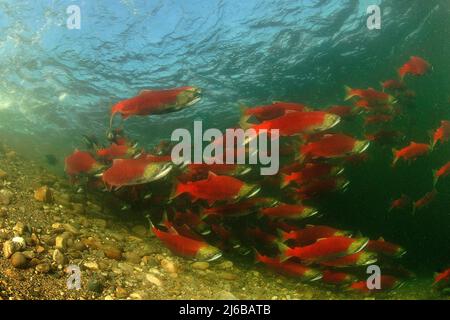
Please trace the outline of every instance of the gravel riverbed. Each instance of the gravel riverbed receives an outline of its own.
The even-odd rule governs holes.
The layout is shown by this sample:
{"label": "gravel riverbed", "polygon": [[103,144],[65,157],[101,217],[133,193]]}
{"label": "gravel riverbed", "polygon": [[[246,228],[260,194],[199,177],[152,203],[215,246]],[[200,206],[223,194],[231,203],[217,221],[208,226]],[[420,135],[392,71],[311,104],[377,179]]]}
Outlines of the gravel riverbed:
{"label": "gravel riverbed", "polygon": [[[381,295],[362,296],[316,284],[306,284],[274,274],[259,265],[225,257],[213,262],[195,262],[174,256],[152,235],[147,222],[112,214],[108,215],[103,212],[100,204],[90,200],[80,199],[66,179],[56,176],[29,160],[23,158],[5,146],[0,156],[0,247],[2,251],[0,258],[0,299],[6,300],[29,299],[99,299],[103,300],[124,299],[337,299],[427,299],[439,298],[430,288],[431,278],[423,281],[414,280],[395,292]],[[69,289],[67,284],[70,274],[70,266],[80,269],[81,289]]]}

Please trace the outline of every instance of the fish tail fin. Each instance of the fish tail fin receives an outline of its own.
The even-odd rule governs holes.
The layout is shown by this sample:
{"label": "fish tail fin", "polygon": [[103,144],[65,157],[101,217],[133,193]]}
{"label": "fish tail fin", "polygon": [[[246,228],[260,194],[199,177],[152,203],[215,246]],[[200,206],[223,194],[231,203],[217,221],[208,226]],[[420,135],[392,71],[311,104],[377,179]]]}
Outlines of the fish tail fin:
{"label": "fish tail fin", "polygon": [[409,70],[408,65],[403,65],[405,66],[400,67],[398,71],[399,77],[401,82],[405,81],[404,80],[405,75],[407,74]]}
{"label": "fish tail fin", "polygon": [[437,138],[436,140],[433,133],[431,131],[430,133],[431,140],[430,147],[430,151],[433,152],[438,142]]}
{"label": "fish tail fin", "polygon": [[113,123],[115,115],[119,112],[119,110],[118,105],[115,105],[111,110],[111,112],[109,124],[109,128],[111,131]]}
{"label": "fish tail fin", "polygon": [[103,180],[102,180],[107,191],[112,192],[114,187],[114,186]]}
{"label": "fish tail fin", "polygon": [[82,135],[82,139],[84,143],[88,149],[97,151],[100,147],[98,144],[97,138],[93,135]]}
{"label": "fish tail fin", "polygon": [[388,213],[390,213],[394,210],[394,206],[392,205],[391,205],[388,210]]}
{"label": "fish tail fin", "polygon": [[204,209],[203,207],[199,213],[199,217],[201,221],[204,221],[209,215],[205,212],[205,208]]}
{"label": "fish tail fin", "polygon": [[241,103],[239,106],[240,110],[240,115],[239,126],[243,129],[247,129],[251,127],[251,124],[247,122],[251,117],[250,115],[246,114],[247,107]]}
{"label": "fish tail fin", "polygon": [[175,182],[172,188],[169,199],[172,200],[176,198],[180,195],[186,192],[187,191],[185,186],[183,183],[179,182]]}
{"label": "fish tail fin", "polygon": [[163,216],[162,218],[161,225],[165,227],[168,231],[170,233],[174,234],[178,234],[178,232],[175,228],[171,221],[168,219],[168,215],[166,210],[164,210]]}
{"label": "fish tail fin", "polygon": [[439,180],[439,177],[437,173],[438,172],[437,170],[433,170],[433,186],[434,188],[437,184]]}
{"label": "fish tail fin", "polygon": [[152,233],[156,236],[158,236],[157,231],[158,231],[150,217],[149,213],[148,215],[145,216],[147,219],[149,223],[149,228]]}
{"label": "fish tail fin", "polygon": [[162,220],[161,223],[162,225],[167,227],[170,223],[168,217],[167,211],[165,209],[162,216]]}
{"label": "fish tail fin", "polygon": [[412,206],[412,211],[411,213],[414,217],[416,215],[417,211],[417,207],[415,203],[413,203]]}
{"label": "fish tail fin", "polygon": [[306,151],[308,146],[306,145],[301,147],[300,150],[296,151],[294,155],[294,159],[299,162],[301,163],[305,163],[308,158],[308,152]]}
{"label": "fish tail fin", "polygon": [[439,273],[435,272],[433,276],[434,280],[433,284],[432,285],[432,286],[436,286],[439,282],[440,281],[436,278],[439,276]]}
{"label": "fish tail fin", "polygon": [[277,240],[276,239],[275,244],[278,248],[280,253],[280,262],[282,262],[288,260],[290,257],[286,255],[286,251],[290,248],[282,242]]}
{"label": "fish tail fin", "polygon": [[256,248],[253,248],[253,250],[255,254],[255,261],[256,263],[260,263],[263,262],[263,255],[260,254]]}
{"label": "fish tail fin", "polygon": [[397,156],[398,151],[394,148],[393,147],[392,151],[394,158],[392,165],[392,167],[396,167],[395,166],[399,159],[398,154]]}
{"label": "fish tail fin", "polygon": [[115,113],[111,113],[109,125],[109,129],[113,128],[112,127],[112,125],[114,118]]}
{"label": "fish tail fin", "polygon": [[289,185],[291,181],[289,177],[289,175],[283,174],[281,176],[281,182],[280,186],[282,190],[283,189]]}
{"label": "fish tail fin", "polygon": [[97,162],[93,165],[93,167],[92,172],[97,173],[96,176],[99,177],[103,177],[103,172],[100,172],[107,169],[107,166],[101,163]]}
{"label": "fish tail fin", "polygon": [[284,243],[285,241],[290,239],[289,237],[289,233],[286,232],[286,231],[279,229],[277,229],[276,232],[278,236],[278,241]]}
{"label": "fish tail fin", "polygon": [[[120,112],[122,108],[122,104],[120,102],[116,104],[111,108],[110,124],[109,126],[110,130],[112,127],[113,121],[116,114],[116,113],[120,113]],[[126,115],[123,115],[123,118],[126,119]]]}
{"label": "fish tail fin", "polygon": [[352,88],[348,86],[345,86],[345,99],[344,99],[345,101],[349,100],[353,97],[355,96],[355,95]]}

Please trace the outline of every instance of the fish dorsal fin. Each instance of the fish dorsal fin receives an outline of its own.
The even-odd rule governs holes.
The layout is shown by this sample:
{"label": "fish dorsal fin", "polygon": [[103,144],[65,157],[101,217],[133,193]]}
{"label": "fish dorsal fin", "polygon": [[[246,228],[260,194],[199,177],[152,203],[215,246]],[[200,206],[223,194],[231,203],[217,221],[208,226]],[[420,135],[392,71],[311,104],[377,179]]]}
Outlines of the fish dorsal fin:
{"label": "fish dorsal fin", "polygon": [[379,237],[378,241],[385,242],[385,239],[383,237]]}
{"label": "fish dorsal fin", "polygon": [[213,173],[215,172],[209,171],[208,172],[208,179],[212,179],[218,176],[216,175],[218,174]]}
{"label": "fish dorsal fin", "polygon": [[124,159],[114,159],[113,162],[113,166],[122,162],[123,162]]}
{"label": "fish dorsal fin", "polygon": [[167,215],[167,211],[164,211],[163,216],[162,222],[163,224],[167,229],[169,233],[178,235],[179,234],[177,230],[175,229],[173,225],[169,220]]}
{"label": "fish dorsal fin", "polygon": [[168,211],[164,210],[162,218],[163,224],[168,225],[169,222],[170,224],[168,217],[167,212]]}
{"label": "fish dorsal fin", "polygon": [[171,234],[175,235],[179,235],[178,231],[177,231],[172,225],[168,227],[168,232]]}
{"label": "fish dorsal fin", "polygon": [[140,95],[146,94],[153,91],[153,90],[148,89],[144,89],[140,91],[139,94]]}

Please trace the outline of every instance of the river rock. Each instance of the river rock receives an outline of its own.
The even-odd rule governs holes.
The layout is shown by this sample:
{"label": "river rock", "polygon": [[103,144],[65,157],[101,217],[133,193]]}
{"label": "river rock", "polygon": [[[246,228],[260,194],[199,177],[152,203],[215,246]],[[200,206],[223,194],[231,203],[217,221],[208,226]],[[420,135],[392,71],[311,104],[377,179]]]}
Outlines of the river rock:
{"label": "river rock", "polygon": [[20,269],[26,268],[27,264],[27,260],[26,256],[22,253],[20,252],[16,252],[11,256],[10,260],[13,267]]}
{"label": "river rock", "polygon": [[21,222],[17,222],[15,226],[14,225],[13,230],[15,234],[15,235],[20,236],[24,235],[25,233],[29,233],[31,230],[29,226]]}
{"label": "river rock", "polygon": [[7,177],[7,174],[4,170],[0,169],[0,179],[3,179]]}
{"label": "river rock", "polygon": [[66,231],[74,235],[78,235],[79,234],[79,230],[77,228],[70,224],[63,224],[62,226],[65,230]]}
{"label": "river rock", "polygon": [[8,259],[9,258],[17,251],[17,247],[14,243],[13,241],[5,241],[3,245],[3,256]]}
{"label": "river rock", "polygon": [[232,280],[237,280],[238,276],[235,274],[227,272],[221,272],[220,274],[219,272],[219,277],[225,280],[234,281]]}
{"label": "river rock", "polygon": [[60,250],[64,251],[68,248],[69,244],[70,241],[71,243],[71,234],[68,232],[64,232],[63,234],[59,235],[55,238],[55,248]]}
{"label": "river rock", "polygon": [[224,270],[228,270],[233,268],[233,262],[228,260],[226,261],[225,261],[217,265],[217,267]]}
{"label": "river rock", "polygon": [[16,158],[17,154],[15,151],[10,151],[5,154],[8,159],[11,160],[15,158]]}
{"label": "river rock", "polygon": [[139,225],[137,225],[132,228],[132,232],[141,237],[145,237],[147,234],[147,228],[145,226]]}
{"label": "river rock", "polygon": [[23,251],[22,253],[26,258],[30,260],[36,257],[35,256],[35,255],[33,251],[29,250],[27,251]]}
{"label": "river rock", "polygon": [[217,300],[239,300],[230,292],[226,291],[222,291],[217,294]]}
{"label": "river rock", "polygon": [[136,264],[139,264],[141,260],[141,259],[140,255],[132,251],[131,252],[127,252],[124,254],[124,258],[129,262]]}
{"label": "river rock", "polygon": [[77,251],[81,252],[87,249],[87,247],[83,242],[79,241],[75,241],[73,244],[72,248]]}
{"label": "river rock", "polygon": [[105,256],[109,258],[109,259],[120,260],[122,259],[122,250],[119,249],[119,248],[112,246],[106,246],[102,248],[103,253],[104,251]]}
{"label": "river rock", "polygon": [[34,245],[38,245],[40,244],[40,240],[38,236],[37,237],[36,233],[32,233],[31,236],[31,238],[30,239],[32,244]]}
{"label": "river rock", "polygon": [[170,273],[177,273],[177,267],[175,264],[175,263],[168,259],[162,259],[160,263],[162,268],[167,272]]}
{"label": "river rock", "polygon": [[3,254],[5,258],[10,258],[14,253],[24,249],[26,246],[25,240],[21,237],[15,237],[11,240],[5,241],[3,244]]}
{"label": "river rock", "polygon": [[134,272],[134,268],[131,264],[125,263],[123,263],[119,262],[118,265],[119,270],[121,270],[125,273],[130,274]]}
{"label": "river rock", "polygon": [[34,195],[35,200],[45,203],[51,203],[53,200],[53,196],[51,190],[47,186],[43,186],[35,190]]}
{"label": "river rock", "polygon": [[39,273],[48,273],[50,270],[51,269],[49,264],[47,263],[41,263],[37,265],[36,264],[35,270]]}
{"label": "river rock", "polygon": [[58,265],[64,265],[66,260],[65,256],[64,255],[60,250],[56,249],[55,249],[52,256],[54,262]]}
{"label": "river rock", "polygon": [[147,281],[148,281],[153,284],[157,286],[157,287],[161,287],[162,285],[162,281],[158,278],[155,276],[151,274],[147,274],[146,277]]}
{"label": "river rock", "polygon": [[14,243],[17,248],[17,252],[18,251],[25,249],[26,245],[26,242],[24,238],[19,236],[15,236],[17,237],[13,237],[11,241]]}
{"label": "river rock", "polygon": [[35,249],[38,254],[39,254],[45,251],[45,247],[41,246],[37,246],[36,249]]}
{"label": "river rock", "polygon": [[7,231],[3,230],[0,230],[0,240],[5,240],[9,239],[9,235]]}
{"label": "river rock", "polygon": [[128,295],[128,291],[122,287],[117,287],[115,291],[115,294],[117,298],[121,299],[125,299]]}
{"label": "river rock", "polygon": [[99,266],[97,262],[93,261],[88,261],[83,264],[84,266],[85,267],[90,270],[99,270]]}
{"label": "river rock", "polygon": [[10,191],[6,189],[2,189],[1,191],[0,189],[0,204],[3,205],[8,205],[11,203],[13,195],[14,195],[13,192]]}
{"label": "river rock", "polygon": [[191,265],[193,269],[201,270],[205,270],[209,268],[209,263],[207,262],[202,262],[198,261],[198,262],[191,263],[193,264]]}
{"label": "river rock", "polygon": [[41,260],[40,260],[36,258],[32,258],[29,263],[29,266],[34,267],[38,266],[37,265],[41,263]]}

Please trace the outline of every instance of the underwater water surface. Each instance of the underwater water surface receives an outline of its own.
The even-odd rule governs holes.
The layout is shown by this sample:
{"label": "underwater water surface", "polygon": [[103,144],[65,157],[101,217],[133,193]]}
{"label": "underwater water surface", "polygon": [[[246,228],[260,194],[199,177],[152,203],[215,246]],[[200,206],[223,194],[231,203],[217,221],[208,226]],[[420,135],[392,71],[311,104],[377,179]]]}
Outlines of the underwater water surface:
{"label": "underwater water surface", "polygon": [[[82,135],[96,136],[104,140],[108,131],[111,107],[119,101],[135,96],[143,89],[154,90],[190,86],[202,88],[202,99],[191,107],[173,113],[129,118],[123,124],[126,135],[139,143],[139,148],[150,149],[179,128],[193,129],[193,121],[202,120],[204,128],[234,128],[241,117],[241,106],[257,106],[279,101],[297,102],[322,111],[332,105],[352,105],[344,100],[346,87],[379,89],[382,81],[398,78],[397,70],[413,56],[421,56],[433,66],[424,76],[406,78],[407,87],[415,92],[415,98],[390,125],[389,129],[401,131],[402,136],[395,145],[370,144],[367,161],[356,165],[346,165],[345,174],[350,183],[346,190],[328,195],[315,204],[322,216],[311,222],[357,232],[372,239],[383,238],[406,248],[401,264],[422,278],[432,279],[433,273],[447,268],[450,264],[450,180],[438,182],[436,201],[414,214],[409,209],[389,211],[390,203],[405,193],[415,200],[434,189],[432,172],[450,160],[450,144],[437,146],[429,156],[410,163],[401,162],[392,168],[392,148],[400,149],[413,141],[428,143],[442,120],[450,120],[450,22],[450,2],[445,0],[422,1],[418,0],[300,0],[252,1],[218,0],[162,0],[66,1],[62,0],[16,1],[0,1],[0,139],[28,158],[64,178],[64,158],[77,148],[83,148]],[[339,130],[363,140],[369,131],[360,118],[340,123]],[[381,29],[369,30],[366,26],[368,5],[378,5],[381,9]],[[69,5],[80,6],[80,29],[68,29]],[[282,198],[284,189],[273,193]],[[188,210],[191,204],[181,204]]]}

